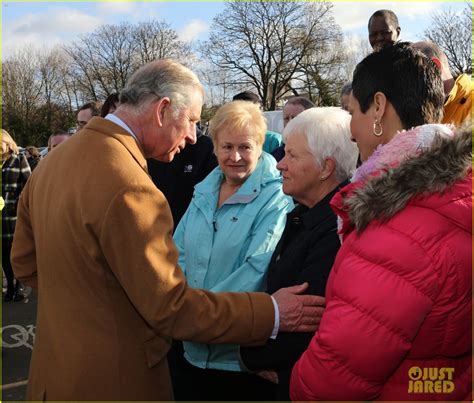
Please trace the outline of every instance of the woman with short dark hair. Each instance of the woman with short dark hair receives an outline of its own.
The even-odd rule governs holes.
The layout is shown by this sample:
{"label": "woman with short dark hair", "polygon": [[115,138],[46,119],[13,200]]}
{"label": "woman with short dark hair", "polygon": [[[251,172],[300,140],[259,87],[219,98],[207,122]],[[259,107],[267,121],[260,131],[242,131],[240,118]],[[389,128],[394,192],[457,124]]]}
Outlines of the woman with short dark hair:
{"label": "woman with short dark hair", "polygon": [[[368,56],[356,67],[349,107],[352,137],[357,143],[363,163],[356,171],[351,183],[336,194],[331,203],[340,220],[339,233],[343,241],[329,278],[326,293],[326,308],[319,328],[306,351],[293,368],[290,395],[293,400],[431,400],[441,392],[444,400],[471,400],[471,311],[472,299],[471,270],[472,205],[471,127],[454,134],[451,126],[440,125],[444,99],[442,82],[433,62],[405,43],[399,43]],[[450,382],[443,391],[433,386],[438,381]],[[453,369],[450,378],[444,373],[445,369]],[[422,375],[429,368],[431,376]]]}

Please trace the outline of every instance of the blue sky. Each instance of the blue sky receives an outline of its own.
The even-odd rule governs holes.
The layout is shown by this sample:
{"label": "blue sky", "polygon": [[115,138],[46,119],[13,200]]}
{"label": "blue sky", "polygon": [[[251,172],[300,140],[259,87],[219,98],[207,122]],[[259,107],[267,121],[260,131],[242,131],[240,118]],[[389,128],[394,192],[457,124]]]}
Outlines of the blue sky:
{"label": "blue sky", "polygon": [[[179,34],[181,39],[187,41],[206,39],[214,16],[224,10],[224,2],[119,2],[115,1],[103,2],[30,2],[2,1],[2,51],[4,57],[20,46],[27,44],[38,47],[50,46],[67,42],[92,31],[99,26],[106,23],[118,23],[122,21],[138,22],[153,19],[166,20]],[[391,9],[398,15],[402,29],[402,40],[422,40],[424,30],[428,27],[432,13],[445,8],[460,10],[466,5],[461,1],[437,2],[411,2],[407,1],[381,2],[354,2],[334,1],[334,17],[348,38],[360,36],[366,39],[367,35],[366,21],[375,10],[383,8]]]}

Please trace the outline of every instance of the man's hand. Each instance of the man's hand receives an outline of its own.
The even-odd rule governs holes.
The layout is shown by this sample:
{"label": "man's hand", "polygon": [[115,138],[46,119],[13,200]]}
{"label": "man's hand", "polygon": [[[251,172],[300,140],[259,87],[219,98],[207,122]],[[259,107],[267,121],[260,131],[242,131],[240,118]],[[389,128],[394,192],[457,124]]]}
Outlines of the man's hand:
{"label": "man's hand", "polygon": [[278,305],[280,322],[279,327],[279,332],[312,332],[317,330],[324,310],[325,302],[325,298],[320,296],[308,295],[297,295],[302,293],[308,288],[308,283],[304,283],[300,285],[280,289],[272,295]]}

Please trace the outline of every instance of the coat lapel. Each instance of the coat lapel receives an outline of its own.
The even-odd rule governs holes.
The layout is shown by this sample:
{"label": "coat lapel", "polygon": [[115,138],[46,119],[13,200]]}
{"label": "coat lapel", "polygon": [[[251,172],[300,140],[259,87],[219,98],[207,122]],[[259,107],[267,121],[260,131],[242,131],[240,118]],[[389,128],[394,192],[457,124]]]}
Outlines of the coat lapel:
{"label": "coat lapel", "polygon": [[143,150],[140,144],[124,129],[113,122],[99,117],[94,117],[87,125],[87,129],[99,132],[101,134],[112,137],[119,141],[130,153],[135,160],[143,169],[148,174],[147,165]]}

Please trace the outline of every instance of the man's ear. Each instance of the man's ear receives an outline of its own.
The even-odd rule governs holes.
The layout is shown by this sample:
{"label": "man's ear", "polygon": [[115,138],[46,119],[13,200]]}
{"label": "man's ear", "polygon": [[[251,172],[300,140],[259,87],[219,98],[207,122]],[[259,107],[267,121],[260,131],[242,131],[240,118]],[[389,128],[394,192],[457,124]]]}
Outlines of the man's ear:
{"label": "man's ear", "polygon": [[165,112],[170,106],[171,102],[169,98],[167,97],[163,97],[156,103],[154,107],[155,109],[155,113],[156,121],[158,126],[161,127],[164,125],[164,116]]}
{"label": "man's ear", "polygon": [[375,119],[381,121],[382,117],[384,114],[386,109],[387,103],[387,99],[384,93],[379,91],[375,93],[373,99],[374,109]]}
{"label": "man's ear", "polygon": [[440,59],[436,57],[432,57],[431,59],[436,65],[440,73],[442,73],[442,65]]}

